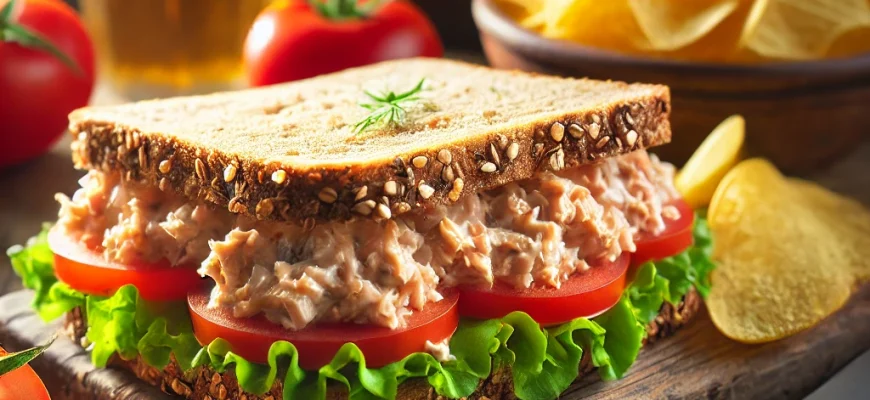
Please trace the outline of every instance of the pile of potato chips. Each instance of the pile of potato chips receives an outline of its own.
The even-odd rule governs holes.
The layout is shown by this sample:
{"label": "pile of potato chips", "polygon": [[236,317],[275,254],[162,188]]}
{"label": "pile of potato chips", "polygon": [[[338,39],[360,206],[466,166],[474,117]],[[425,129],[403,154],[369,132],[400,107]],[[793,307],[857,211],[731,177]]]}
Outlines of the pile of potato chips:
{"label": "pile of potato chips", "polygon": [[677,187],[695,207],[709,206],[707,216],[714,240],[714,259],[718,265],[712,276],[712,290],[706,302],[713,322],[724,335],[741,342],[758,343],[780,339],[811,327],[844,305],[857,285],[870,279],[870,212],[860,204],[811,182],[785,177],[768,161],[756,158],[738,162],[744,134],[743,119],[735,115],[718,126],[677,176]]}
{"label": "pile of potato chips", "polygon": [[779,60],[806,60],[848,56],[870,50],[870,0],[577,0],[498,0],[504,11],[525,27],[536,31],[544,36],[627,53],[697,61],[746,63]]}

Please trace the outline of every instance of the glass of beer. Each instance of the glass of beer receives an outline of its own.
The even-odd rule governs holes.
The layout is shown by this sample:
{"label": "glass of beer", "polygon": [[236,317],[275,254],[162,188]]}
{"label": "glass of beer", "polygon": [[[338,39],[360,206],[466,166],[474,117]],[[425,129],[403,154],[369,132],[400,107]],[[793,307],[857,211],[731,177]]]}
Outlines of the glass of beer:
{"label": "glass of beer", "polygon": [[139,99],[210,92],[229,89],[242,86],[242,50],[244,39],[257,14],[268,4],[269,0],[82,0],[80,4],[84,18],[93,38],[97,51],[101,77],[109,81],[118,94],[129,99]]}

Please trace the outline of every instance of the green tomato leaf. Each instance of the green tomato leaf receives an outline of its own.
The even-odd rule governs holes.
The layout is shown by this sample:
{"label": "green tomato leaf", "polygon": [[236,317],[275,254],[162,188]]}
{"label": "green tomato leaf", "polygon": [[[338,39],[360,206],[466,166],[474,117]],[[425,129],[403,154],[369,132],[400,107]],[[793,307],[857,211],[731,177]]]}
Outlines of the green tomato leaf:
{"label": "green tomato leaf", "polygon": [[49,348],[56,338],[56,336],[52,336],[45,344],[22,351],[8,354],[0,356],[0,376],[2,376],[25,365],[40,355]]}
{"label": "green tomato leaf", "polygon": [[83,72],[79,66],[66,54],[58,48],[49,40],[36,32],[31,30],[24,26],[16,23],[11,18],[11,13],[14,7],[15,0],[10,0],[0,12],[0,40],[11,43],[15,43],[25,47],[44,51],[52,55],[72,70],[78,76],[83,76]]}
{"label": "green tomato leaf", "polygon": [[14,7],[16,0],[11,0],[6,3],[2,9],[0,9],[0,24],[4,25],[8,23],[11,19],[11,14]]}

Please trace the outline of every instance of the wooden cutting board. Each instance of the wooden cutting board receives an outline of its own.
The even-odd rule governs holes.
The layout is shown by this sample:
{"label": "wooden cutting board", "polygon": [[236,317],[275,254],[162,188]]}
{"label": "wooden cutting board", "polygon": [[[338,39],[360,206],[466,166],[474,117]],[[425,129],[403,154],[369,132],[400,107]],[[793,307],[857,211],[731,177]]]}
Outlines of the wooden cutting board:
{"label": "wooden cutting board", "polygon": [[[563,395],[562,399],[694,398],[779,399],[800,399],[813,391],[854,358],[870,348],[870,286],[855,294],[844,308],[812,329],[778,342],[761,345],[744,345],[727,339],[716,330],[706,313],[702,313],[685,328],[672,337],[643,349],[637,362],[622,380],[602,383],[594,373],[575,383]],[[111,369],[96,369],[90,364],[88,353],[62,335],[45,354],[31,364],[47,383],[54,399],[152,399],[171,398],[124,371]],[[59,328],[57,324],[45,325],[29,308],[32,292],[18,291],[0,298],[0,343],[12,350],[19,350],[43,342]]]}

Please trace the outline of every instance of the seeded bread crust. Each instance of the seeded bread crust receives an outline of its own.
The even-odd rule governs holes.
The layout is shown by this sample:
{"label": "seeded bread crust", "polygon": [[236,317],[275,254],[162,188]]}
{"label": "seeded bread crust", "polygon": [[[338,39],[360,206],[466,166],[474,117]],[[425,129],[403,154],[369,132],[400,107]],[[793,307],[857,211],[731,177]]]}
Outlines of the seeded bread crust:
{"label": "seeded bread crust", "polygon": [[[500,70],[440,59],[412,59],[381,63],[293,83],[234,92],[81,109],[70,114],[73,156],[77,168],[120,171],[126,179],[138,181],[260,219],[286,221],[308,226],[321,221],[364,217],[389,218],[412,210],[456,202],[462,197],[533,176],[538,171],[568,168],[670,142],[670,94],[666,86],[562,78]],[[365,99],[363,90],[387,87],[398,92],[413,86],[422,76],[427,79],[425,99],[409,106],[404,125],[382,127],[355,134],[352,126],[369,112],[357,104]]]}
{"label": "seeded bread crust", "polygon": [[[139,358],[128,360],[112,357],[110,364],[133,372],[136,376],[152,385],[159,387],[166,393],[179,395],[188,399],[210,399],[273,400],[282,398],[283,383],[277,380],[268,393],[258,396],[243,392],[239,387],[233,371],[218,373],[210,368],[200,367],[187,372],[182,372],[174,358],[163,371],[149,366]],[[699,311],[702,301],[697,292],[692,288],[679,304],[675,306],[665,303],[662,307],[659,314],[647,327],[647,336],[643,345],[649,345],[674,334],[677,330],[689,322]],[[475,392],[468,399],[514,399],[512,377],[508,368],[500,368],[482,381]],[[406,400],[447,400],[441,396],[423,379],[411,379],[401,384],[398,389],[397,399]],[[65,322],[66,331],[78,344],[86,333],[86,325],[78,308],[68,313]],[[580,377],[594,371],[589,352],[584,352],[580,365]],[[327,399],[346,399],[346,393],[341,385],[332,385],[328,388]]]}

